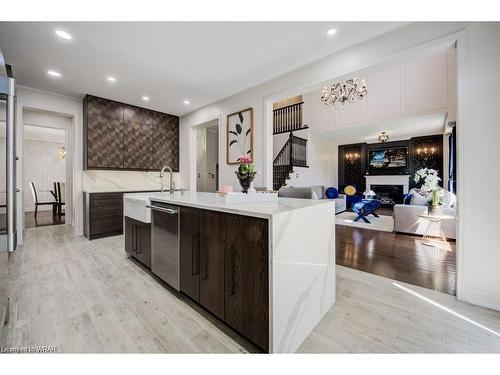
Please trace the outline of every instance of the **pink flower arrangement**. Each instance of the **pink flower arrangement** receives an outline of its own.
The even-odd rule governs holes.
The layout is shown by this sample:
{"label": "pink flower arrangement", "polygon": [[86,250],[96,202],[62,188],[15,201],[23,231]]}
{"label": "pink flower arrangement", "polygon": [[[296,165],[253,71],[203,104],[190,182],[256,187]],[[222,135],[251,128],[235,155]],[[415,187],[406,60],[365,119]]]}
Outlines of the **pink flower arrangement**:
{"label": "pink flower arrangement", "polygon": [[252,158],[250,156],[246,156],[247,155],[243,156],[240,156],[238,159],[239,162],[243,164],[251,164],[252,162]]}

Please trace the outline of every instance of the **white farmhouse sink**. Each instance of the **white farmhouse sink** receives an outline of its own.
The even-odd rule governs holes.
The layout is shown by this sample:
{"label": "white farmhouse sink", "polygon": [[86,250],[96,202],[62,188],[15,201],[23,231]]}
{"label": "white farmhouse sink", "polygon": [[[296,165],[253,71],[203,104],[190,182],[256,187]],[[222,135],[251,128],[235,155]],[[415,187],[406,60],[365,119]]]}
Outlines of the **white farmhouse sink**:
{"label": "white farmhouse sink", "polygon": [[133,196],[124,195],[124,216],[126,216],[145,223],[151,223],[151,212],[150,208],[146,207],[149,203],[149,199],[146,197],[138,196],[136,194]]}

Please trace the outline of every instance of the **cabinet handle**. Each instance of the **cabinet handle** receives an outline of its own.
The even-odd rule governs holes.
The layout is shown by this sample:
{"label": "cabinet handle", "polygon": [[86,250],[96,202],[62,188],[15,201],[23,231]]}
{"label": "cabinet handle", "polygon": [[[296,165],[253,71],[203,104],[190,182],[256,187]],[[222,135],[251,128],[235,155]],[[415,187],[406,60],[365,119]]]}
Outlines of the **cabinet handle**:
{"label": "cabinet handle", "polygon": [[140,254],[142,253],[142,249],[140,252],[138,249],[138,245],[137,247],[139,234],[140,233],[137,229],[138,227],[136,224],[135,228],[136,234],[135,238],[136,244],[135,242],[136,250],[136,254]]}
{"label": "cabinet handle", "polygon": [[192,275],[197,275],[199,274],[200,260],[200,234],[198,233],[192,236]]}
{"label": "cabinet handle", "polygon": [[135,229],[136,225],[134,224],[132,224],[132,247],[131,251],[132,253],[136,253],[136,233]]}
{"label": "cabinet handle", "polygon": [[228,296],[233,296],[235,293],[235,281],[234,277],[235,271],[235,262],[234,258],[233,249],[234,246],[232,244],[227,246],[227,252],[228,274]]}
{"label": "cabinet handle", "polygon": [[204,241],[200,241],[200,248],[201,268],[201,279],[204,280],[208,278],[208,253],[203,245]]}

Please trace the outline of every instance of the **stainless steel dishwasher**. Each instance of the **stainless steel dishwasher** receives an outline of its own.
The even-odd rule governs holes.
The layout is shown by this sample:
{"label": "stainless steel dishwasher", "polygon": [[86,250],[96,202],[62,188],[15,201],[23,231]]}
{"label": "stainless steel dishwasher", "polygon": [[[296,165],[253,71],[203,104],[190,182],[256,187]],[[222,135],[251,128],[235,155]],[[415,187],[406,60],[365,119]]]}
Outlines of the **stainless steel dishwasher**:
{"label": "stainless steel dishwasher", "polygon": [[161,279],[177,290],[180,290],[180,253],[179,230],[180,222],[179,211],[179,207],[156,201],[152,201],[148,207],[151,208],[152,226],[151,268],[153,273]]}

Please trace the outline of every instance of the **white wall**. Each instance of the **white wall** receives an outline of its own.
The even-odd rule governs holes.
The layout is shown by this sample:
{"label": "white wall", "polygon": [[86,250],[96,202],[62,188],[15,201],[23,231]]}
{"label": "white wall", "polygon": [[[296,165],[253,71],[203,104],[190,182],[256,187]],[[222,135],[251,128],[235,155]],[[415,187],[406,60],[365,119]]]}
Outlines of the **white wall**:
{"label": "white wall", "polygon": [[500,169],[498,165],[498,141],[500,137],[500,93],[497,86],[500,81],[500,51],[497,47],[500,39],[500,23],[470,23],[467,27],[463,56],[464,64],[458,66],[459,74],[458,84],[459,88],[457,129],[458,153],[458,164],[459,234],[458,241],[461,257],[458,267],[458,297],[470,302],[491,307],[500,310],[500,253],[498,215],[495,199],[491,196],[485,199],[485,191],[494,192],[500,184]]}
{"label": "white wall", "polygon": [[[82,182],[82,152],[83,142],[82,101],[77,99],[33,89],[20,86],[17,86],[16,137],[16,145],[18,156],[21,158],[17,164],[17,183],[18,187],[22,192],[24,189],[24,182],[23,165],[24,159],[23,140],[25,117],[26,110],[31,110],[47,112],[59,116],[65,116],[71,118],[71,129],[67,132],[70,136],[66,146],[73,156],[71,166],[71,168],[67,168],[67,174],[72,173],[72,194],[73,208],[71,211],[66,206],[66,221],[72,222],[74,226],[74,231],[76,235],[83,235],[83,205]],[[18,229],[23,228],[23,220],[24,216],[22,211],[23,203],[23,195],[18,193],[17,202],[17,225]],[[22,244],[23,238],[23,234],[22,230],[18,230],[18,243]]]}
{"label": "white wall", "polygon": [[310,134],[308,141],[307,161],[309,168],[294,167],[294,173],[290,173],[290,180],[286,181],[287,186],[292,186],[297,187],[304,186],[323,185],[327,187],[332,186],[338,188],[338,146],[332,142],[321,138],[317,136]]}
{"label": "white wall", "polygon": [[[315,132],[330,132],[337,129],[348,128],[367,129],[367,124],[392,122],[404,127],[406,123],[405,119],[423,116],[434,113],[448,113],[448,106],[454,106],[455,97],[449,88],[454,89],[453,81],[455,80],[453,60],[454,52],[453,43],[448,42],[438,51],[431,50],[417,57],[405,58],[366,69],[350,73],[346,76],[339,78],[338,81],[353,78],[366,79],[368,94],[361,100],[356,100],[352,103],[329,105],[325,105],[321,100],[322,88],[318,88],[303,95],[304,122]],[[398,129],[392,129],[390,136],[396,139],[398,135]],[[442,123],[440,132],[445,129]]]}

